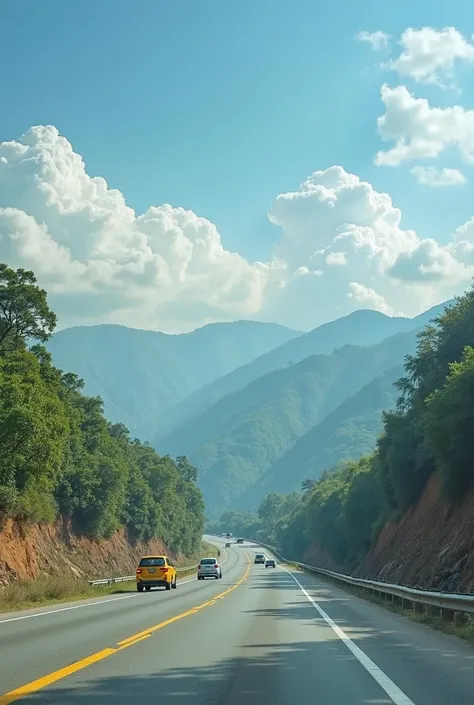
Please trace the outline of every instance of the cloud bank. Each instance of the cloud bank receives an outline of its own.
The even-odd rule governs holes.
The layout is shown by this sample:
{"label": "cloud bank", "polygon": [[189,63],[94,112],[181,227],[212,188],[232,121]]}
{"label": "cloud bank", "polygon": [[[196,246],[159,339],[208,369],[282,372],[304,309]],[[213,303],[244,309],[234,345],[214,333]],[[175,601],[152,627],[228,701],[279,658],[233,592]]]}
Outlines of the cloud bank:
{"label": "cloud bank", "polygon": [[[293,190],[277,195],[267,217],[275,227],[275,244],[266,261],[250,261],[226,248],[215,224],[199,214],[168,204],[152,205],[143,213],[135,213],[119,190],[109,188],[104,178],[89,176],[84,161],[54,126],[35,126],[15,141],[0,143],[0,261],[34,270],[59,316],[61,326],[108,322],[175,332],[190,330],[207,322],[252,318],[308,329],[360,307],[374,308],[389,315],[413,315],[464,290],[474,276],[474,218],[459,226],[442,244],[403,227],[401,213],[389,196],[338,165],[314,172]],[[384,112],[374,124],[387,147],[373,157],[377,166],[399,168],[410,165],[414,188],[456,187],[467,182],[463,172],[448,165],[418,163],[438,159],[448,151],[468,164],[474,163],[474,111],[459,106],[433,107],[427,99],[416,97],[405,85],[380,88]],[[451,74],[455,61],[473,62],[473,45],[452,28],[442,30],[408,29],[401,37],[402,54],[391,62],[390,68],[421,83],[437,83]],[[358,34],[358,38],[378,50],[388,45],[388,35],[381,32]]]}

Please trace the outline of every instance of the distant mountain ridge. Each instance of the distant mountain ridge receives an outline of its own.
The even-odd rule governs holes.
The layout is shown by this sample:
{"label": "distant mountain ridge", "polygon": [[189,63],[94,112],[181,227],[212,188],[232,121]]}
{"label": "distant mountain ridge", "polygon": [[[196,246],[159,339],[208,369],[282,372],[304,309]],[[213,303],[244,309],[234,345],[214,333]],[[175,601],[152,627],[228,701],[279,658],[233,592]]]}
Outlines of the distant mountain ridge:
{"label": "distant mountain ridge", "polygon": [[204,385],[167,412],[166,418],[159,419],[157,432],[154,438],[155,445],[164,448],[171,447],[187,421],[202,413],[214,403],[226,395],[244,387],[263,375],[300,361],[311,355],[331,353],[344,345],[373,345],[392,335],[422,327],[439,314],[450,302],[446,302],[430,309],[412,319],[401,317],[391,317],[379,312],[366,309],[356,311],[343,317],[322,325],[308,333],[299,336],[284,343],[224,376]]}
{"label": "distant mountain ridge", "polygon": [[[363,386],[373,381],[374,376],[403,363],[405,354],[415,349],[416,337],[411,333],[397,335],[372,347],[345,346],[329,355],[314,355],[281,370],[268,373],[240,390],[224,397],[202,414],[184,424],[176,438],[176,447],[164,448],[173,455],[179,451],[187,454],[199,470],[199,484],[204,493],[209,517],[228,508],[247,508],[244,498],[258,504],[260,479],[265,476],[267,480],[265,486],[273,489],[271,469],[309,430],[319,424],[352,394],[356,394]],[[287,470],[294,475],[295,469],[290,465]]]}
{"label": "distant mountain ridge", "polygon": [[[286,472],[297,473],[296,484],[305,478],[300,472],[318,471],[325,469],[311,464],[316,456],[334,463],[361,447],[365,453],[375,441],[380,430],[381,400],[386,400],[389,409],[395,398],[390,370],[401,370],[405,356],[415,351],[418,333],[426,322],[438,314],[444,305],[410,320],[411,330],[397,333],[372,346],[343,345],[330,354],[313,355],[262,376],[222,398],[184,423],[160,445],[162,450],[173,455],[179,452],[187,453],[200,472],[199,484],[204,493],[210,517],[229,508],[248,509],[262,498],[261,490],[272,491],[276,484],[285,485],[282,477]],[[312,443],[322,444],[312,448],[310,458],[299,457],[298,464],[292,461],[291,448],[297,446],[300,439],[319,427],[324,430],[312,436]],[[361,435],[360,442],[351,436],[350,426]],[[323,445],[332,437],[339,448]],[[357,404],[361,404],[361,414],[357,412]],[[273,483],[273,471],[278,476]],[[338,430],[338,422],[344,427]],[[326,418],[329,428],[324,426]]]}
{"label": "distant mountain ridge", "polygon": [[134,434],[145,440],[152,440],[156,432],[159,417],[198,388],[267,352],[301,333],[276,324],[251,321],[237,321],[232,323],[210,324],[186,334],[174,335],[116,325],[81,326],[62,330],[55,334],[48,344],[55,364],[66,371],[73,370],[85,380],[87,394],[101,396],[104,401],[106,414],[111,420],[124,422]]}

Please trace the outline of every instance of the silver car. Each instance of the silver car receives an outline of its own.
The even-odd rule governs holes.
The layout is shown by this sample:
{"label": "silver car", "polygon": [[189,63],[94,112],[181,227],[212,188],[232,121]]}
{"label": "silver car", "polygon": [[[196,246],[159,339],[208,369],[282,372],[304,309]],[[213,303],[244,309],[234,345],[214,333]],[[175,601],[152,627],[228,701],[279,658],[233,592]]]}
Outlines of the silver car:
{"label": "silver car", "polygon": [[212,577],[216,579],[222,579],[222,570],[216,558],[212,557],[207,558],[202,558],[199,563],[197,573],[197,579],[200,580],[204,579],[208,577]]}

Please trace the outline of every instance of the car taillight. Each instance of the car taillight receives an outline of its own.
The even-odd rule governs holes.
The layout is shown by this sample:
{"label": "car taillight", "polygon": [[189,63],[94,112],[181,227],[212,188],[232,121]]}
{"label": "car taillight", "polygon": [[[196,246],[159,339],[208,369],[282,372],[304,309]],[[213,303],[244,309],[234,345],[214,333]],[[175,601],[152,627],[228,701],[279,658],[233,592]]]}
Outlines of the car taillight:
{"label": "car taillight", "polygon": [[214,566],[214,568],[218,568],[220,566],[216,563]]}
{"label": "car taillight", "polygon": [[142,572],[142,571],[139,567],[136,571],[137,574],[141,574]]}

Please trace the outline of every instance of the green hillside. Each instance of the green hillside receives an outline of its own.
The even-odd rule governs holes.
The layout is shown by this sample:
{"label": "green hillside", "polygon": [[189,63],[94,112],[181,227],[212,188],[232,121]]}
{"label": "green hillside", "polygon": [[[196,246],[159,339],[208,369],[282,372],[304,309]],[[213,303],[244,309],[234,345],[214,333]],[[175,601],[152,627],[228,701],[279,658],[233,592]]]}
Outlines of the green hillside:
{"label": "green hillside", "polygon": [[263,497],[270,492],[287,493],[300,490],[302,482],[307,479],[317,480],[326,469],[335,466],[345,459],[357,459],[371,452],[375,446],[378,437],[382,430],[382,411],[394,408],[398,394],[394,384],[404,370],[402,366],[393,368],[376,378],[342,403],[331,413],[299,439],[266,473],[252,489],[252,492],[241,497],[240,504],[247,509],[257,506]]}
{"label": "green hillside", "polygon": [[[371,347],[346,346],[329,355],[312,356],[298,363],[261,377],[237,392],[228,395],[181,427],[174,437],[174,445],[164,445],[165,450],[175,456],[180,447],[200,470],[200,486],[206,499],[208,516],[212,517],[229,507],[247,509],[256,504],[262,495],[257,484],[265,475],[265,488],[274,489],[270,468],[303,436],[314,426],[321,422],[351,396],[357,393],[377,377],[402,364],[406,354],[412,352],[416,345],[416,331],[395,335]],[[370,388],[368,394],[366,423],[370,425],[370,413],[377,419],[381,409],[379,395],[374,393],[374,408],[370,404]],[[366,431],[375,442],[378,422],[372,416],[373,431]],[[326,456],[331,456],[331,448],[327,447]],[[319,450],[316,446],[312,455],[317,455]],[[338,450],[334,449],[334,457],[338,457]],[[304,475],[297,478],[299,484]]]}
{"label": "green hillside", "polygon": [[[280,515],[273,510],[271,540],[286,555],[320,561],[329,567],[361,576],[383,574],[383,579],[391,581],[400,580],[401,573],[408,584],[425,584],[447,592],[468,591],[472,575],[464,566],[469,555],[471,531],[466,520],[457,540],[446,543],[443,533],[429,531],[430,525],[443,529],[447,518],[463,517],[472,497],[474,482],[473,450],[474,396],[474,286],[420,333],[415,352],[406,358],[402,375],[397,381],[397,405],[383,414],[382,432],[370,455],[341,464],[337,469],[323,473],[315,483],[307,483],[303,493],[287,496],[271,494],[263,501],[256,516],[244,518],[256,536],[263,536],[265,529],[262,519],[264,507],[281,509]],[[397,522],[407,513],[412,516],[416,505],[427,519],[419,532],[422,539],[428,537],[433,549],[420,564],[420,542],[412,551],[397,552],[403,537],[394,540],[389,562],[384,552],[369,553],[387,523]],[[424,496],[428,483],[434,475],[439,495]],[[448,569],[456,565],[460,570]]]}
{"label": "green hillside", "polygon": [[209,410],[193,428],[194,433],[183,434],[183,447],[200,469],[200,485],[205,495],[209,515],[230,505],[249,487],[253,485],[267,468],[313,425],[320,419],[326,396],[332,385],[346,364],[346,354],[335,353],[329,356],[313,356],[295,365],[262,377],[247,388],[226,397]]}
{"label": "green hillside", "polygon": [[[83,394],[83,382],[75,373],[55,368],[44,345],[55,328],[56,316],[48,307],[46,292],[38,287],[33,273],[22,269],[14,270],[0,262],[0,444],[2,455],[0,466],[0,525],[9,517],[24,522],[52,523],[60,516],[68,516],[74,531],[98,539],[112,536],[119,528],[124,528],[130,540],[148,540],[155,536],[160,537],[171,550],[191,555],[201,543],[204,509],[202,494],[196,486],[197,472],[182,455],[175,460],[157,454],[149,445],[131,439],[127,428],[122,424],[113,424],[104,417],[101,399]],[[40,341],[29,350],[28,341],[32,339]]]}
{"label": "green hillside", "polygon": [[200,414],[221,398],[244,387],[265,374],[285,367],[291,363],[297,363],[311,355],[320,354],[328,354],[345,345],[371,346],[399,332],[406,332],[423,326],[443,309],[447,304],[441,304],[412,319],[400,317],[389,317],[379,312],[370,310],[359,310],[339,319],[322,325],[306,334],[293,338],[246,364],[202,387],[167,412],[165,417],[160,419],[158,431],[154,438],[155,444],[161,447],[172,447],[180,437],[182,426],[190,419]]}
{"label": "green hillside", "polygon": [[104,402],[105,414],[114,421],[125,423],[132,433],[144,438],[153,438],[157,432],[160,415],[201,386],[266,352],[301,333],[274,324],[245,321],[239,321],[232,323],[212,324],[186,334],[173,335],[112,325],[86,326],[71,328],[56,333],[48,344],[54,363],[63,369],[75,369],[85,382],[85,389],[88,394],[100,396]]}

